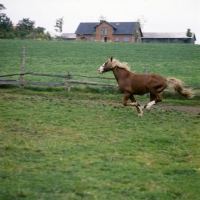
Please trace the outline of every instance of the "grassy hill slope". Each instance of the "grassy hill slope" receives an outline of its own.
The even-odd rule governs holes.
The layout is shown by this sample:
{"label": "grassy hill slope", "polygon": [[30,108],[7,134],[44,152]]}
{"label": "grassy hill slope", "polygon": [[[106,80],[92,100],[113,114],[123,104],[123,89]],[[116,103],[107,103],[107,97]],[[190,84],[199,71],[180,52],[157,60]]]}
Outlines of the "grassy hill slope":
{"label": "grassy hill slope", "polygon": [[[13,73],[18,73],[21,69],[21,49],[24,45],[26,49],[26,71],[31,71],[45,73],[65,74],[69,71],[71,74],[76,73],[87,75],[97,75],[97,69],[108,57],[112,56],[118,59],[122,62],[127,62],[131,66],[131,70],[137,73],[144,73],[145,68],[148,73],[155,73],[160,74],[166,77],[170,76],[174,76],[183,80],[188,85],[200,85],[199,81],[200,79],[200,45],[172,44],[141,44],[119,43],[100,43],[78,42],[46,41],[12,40],[0,40],[0,74]],[[43,77],[33,77],[38,80],[45,78]],[[106,76],[113,77],[112,73],[104,75]]]}

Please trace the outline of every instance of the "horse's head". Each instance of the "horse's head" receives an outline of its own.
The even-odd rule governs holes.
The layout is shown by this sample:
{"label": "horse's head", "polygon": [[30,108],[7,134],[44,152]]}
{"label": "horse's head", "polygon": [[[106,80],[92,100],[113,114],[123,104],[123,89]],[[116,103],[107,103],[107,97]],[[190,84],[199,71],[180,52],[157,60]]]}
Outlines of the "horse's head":
{"label": "horse's head", "polygon": [[98,71],[100,74],[104,73],[113,69],[112,65],[113,57],[110,57],[106,62],[102,64],[98,70]]}

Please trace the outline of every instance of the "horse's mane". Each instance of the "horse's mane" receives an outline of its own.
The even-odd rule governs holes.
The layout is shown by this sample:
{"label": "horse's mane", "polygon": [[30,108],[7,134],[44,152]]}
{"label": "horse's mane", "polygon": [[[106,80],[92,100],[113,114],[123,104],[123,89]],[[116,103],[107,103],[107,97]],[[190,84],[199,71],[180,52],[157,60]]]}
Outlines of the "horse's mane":
{"label": "horse's mane", "polygon": [[112,62],[111,66],[112,64],[112,68],[117,67],[124,69],[128,71],[130,71],[130,67],[128,66],[126,62],[121,63],[119,60],[115,59],[113,59]]}

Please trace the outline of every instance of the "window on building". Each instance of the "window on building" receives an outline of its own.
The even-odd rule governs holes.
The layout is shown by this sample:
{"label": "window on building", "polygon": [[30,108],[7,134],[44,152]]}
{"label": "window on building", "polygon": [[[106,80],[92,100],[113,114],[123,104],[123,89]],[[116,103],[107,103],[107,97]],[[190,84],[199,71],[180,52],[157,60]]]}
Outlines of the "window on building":
{"label": "window on building", "polygon": [[130,38],[128,37],[124,37],[123,40],[125,42],[130,42]]}
{"label": "window on building", "polygon": [[107,28],[102,28],[101,31],[102,35],[107,35]]}
{"label": "window on building", "polygon": [[94,42],[94,37],[90,37],[90,42]]}
{"label": "window on building", "polygon": [[120,42],[119,37],[115,37],[115,42],[119,42],[119,40]]}

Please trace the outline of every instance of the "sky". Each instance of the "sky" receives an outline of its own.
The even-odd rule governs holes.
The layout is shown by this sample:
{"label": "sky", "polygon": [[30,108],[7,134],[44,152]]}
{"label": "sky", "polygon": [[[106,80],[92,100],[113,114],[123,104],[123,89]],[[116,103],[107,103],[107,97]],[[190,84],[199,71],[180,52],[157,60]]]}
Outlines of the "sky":
{"label": "sky", "polygon": [[98,0],[27,0],[1,0],[0,4],[3,4],[6,10],[1,11],[8,16],[15,26],[22,18],[28,18],[33,21],[35,21],[35,26],[43,27],[50,32],[55,32],[56,19],[63,17],[64,18],[63,33],[74,33],[76,30],[80,22],[98,22],[100,16],[105,17],[107,22],[136,22],[139,18],[143,26],[142,28],[142,32],[186,32],[189,27],[195,35],[197,40],[195,44],[200,44],[200,0]]}

